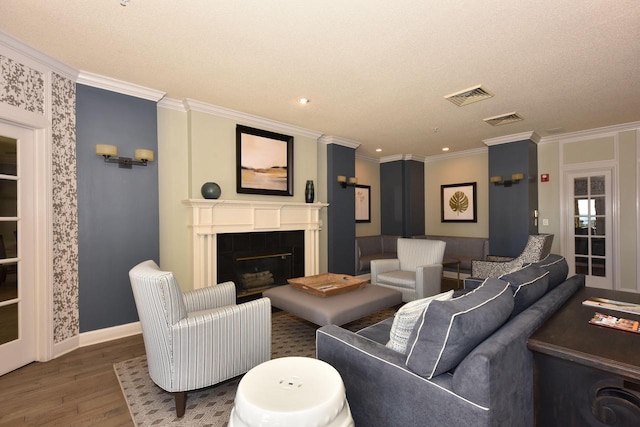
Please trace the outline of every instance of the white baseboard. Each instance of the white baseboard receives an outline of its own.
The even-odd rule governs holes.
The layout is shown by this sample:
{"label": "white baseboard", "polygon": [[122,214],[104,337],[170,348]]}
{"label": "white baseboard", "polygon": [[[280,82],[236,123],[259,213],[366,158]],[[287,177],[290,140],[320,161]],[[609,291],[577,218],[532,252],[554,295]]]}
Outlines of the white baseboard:
{"label": "white baseboard", "polygon": [[96,344],[142,333],[141,329],[140,322],[135,322],[127,324],[81,333],[79,337],[79,346],[82,347]]}

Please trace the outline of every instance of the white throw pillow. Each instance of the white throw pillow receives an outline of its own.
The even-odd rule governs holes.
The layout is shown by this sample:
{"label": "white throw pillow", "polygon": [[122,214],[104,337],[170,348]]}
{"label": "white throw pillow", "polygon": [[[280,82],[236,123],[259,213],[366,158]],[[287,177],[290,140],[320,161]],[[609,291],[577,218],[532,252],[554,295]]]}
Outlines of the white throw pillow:
{"label": "white throw pillow", "polygon": [[406,353],[407,342],[417,320],[422,312],[427,308],[431,301],[436,300],[444,301],[451,300],[454,292],[454,290],[435,295],[430,297],[409,302],[403,306],[396,312],[390,333],[390,341],[385,345],[389,348],[404,354]]}

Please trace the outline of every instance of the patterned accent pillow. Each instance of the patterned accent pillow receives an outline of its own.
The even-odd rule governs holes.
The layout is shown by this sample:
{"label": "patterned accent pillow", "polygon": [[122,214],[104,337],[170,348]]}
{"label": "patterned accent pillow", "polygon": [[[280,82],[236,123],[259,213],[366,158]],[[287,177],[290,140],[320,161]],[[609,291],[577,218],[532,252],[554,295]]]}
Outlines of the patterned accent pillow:
{"label": "patterned accent pillow", "polygon": [[508,274],[503,274],[498,278],[509,283],[513,292],[514,302],[514,308],[511,317],[514,317],[528,307],[547,292],[549,281],[549,272],[540,267],[533,265],[533,264]]}
{"label": "patterned accent pillow", "polygon": [[406,364],[415,373],[429,379],[455,368],[471,350],[502,325],[509,317],[513,309],[514,299],[508,283],[496,278],[488,278],[477,288],[471,292],[460,297],[446,301],[433,301],[421,314],[410,336]]}
{"label": "patterned accent pillow", "polygon": [[394,320],[390,332],[390,339],[386,346],[391,349],[406,354],[406,348],[409,337],[419,316],[430,303],[434,300],[446,301],[452,298],[454,291],[450,291],[426,298],[412,301],[402,306],[395,314]]}

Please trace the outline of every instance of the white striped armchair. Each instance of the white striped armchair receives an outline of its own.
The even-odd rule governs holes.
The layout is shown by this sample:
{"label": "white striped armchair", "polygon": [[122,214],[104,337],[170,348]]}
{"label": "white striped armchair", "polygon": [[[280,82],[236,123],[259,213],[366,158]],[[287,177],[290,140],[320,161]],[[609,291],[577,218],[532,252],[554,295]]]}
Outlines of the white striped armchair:
{"label": "white striped armchair", "polygon": [[129,274],[143,335],[150,377],[161,388],[175,395],[176,415],[181,418],[185,413],[187,391],[203,388],[240,375],[257,365],[271,358],[271,306],[268,297],[237,305],[235,286],[233,281],[182,293],[172,273],[161,271],[154,261],[149,260],[141,263],[130,270]]}

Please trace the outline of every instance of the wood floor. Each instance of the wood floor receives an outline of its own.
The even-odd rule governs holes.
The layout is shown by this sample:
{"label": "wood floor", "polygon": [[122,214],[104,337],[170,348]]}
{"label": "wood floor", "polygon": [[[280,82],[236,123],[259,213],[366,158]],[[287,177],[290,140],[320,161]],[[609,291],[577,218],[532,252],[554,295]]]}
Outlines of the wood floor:
{"label": "wood floor", "polygon": [[[128,409],[113,368],[114,363],[122,361],[145,354],[142,334],[105,343],[84,347],[45,363],[35,362],[0,377],[0,426],[133,426]],[[454,289],[460,286],[456,281],[444,279],[442,285],[442,290]]]}
{"label": "wood floor", "polygon": [[113,368],[114,363],[146,354],[141,334],[105,343],[84,347],[45,363],[35,362],[0,377],[0,426],[134,426]]}

